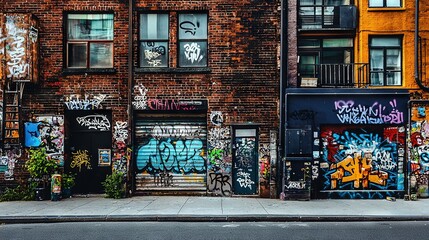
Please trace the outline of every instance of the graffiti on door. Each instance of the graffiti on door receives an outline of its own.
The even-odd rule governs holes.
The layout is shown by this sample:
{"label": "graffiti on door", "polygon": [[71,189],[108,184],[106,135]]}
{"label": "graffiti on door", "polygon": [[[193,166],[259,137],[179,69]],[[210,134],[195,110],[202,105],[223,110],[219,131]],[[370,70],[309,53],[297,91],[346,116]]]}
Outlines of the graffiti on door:
{"label": "graffiti on door", "polygon": [[323,126],[321,132],[323,154],[320,163],[320,175],[322,179],[323,190],[341,190],[336,192],[341,198],[368,198],[365,196],[382,196],[377,193],[371,194],[369,193],[384,190],[403,190],[403,166],[404,158],[403,154],[405,147],[405,127],[384,127],[372,125],[360,128],[349,126]]}
{"label": "graffiti on door", "polygon": [[175,173],[193,173],[191,172],[201,173],[206,171],[204,141],[205,140],[200,137],[201,129],[197,127],[193,127],[185,125],[180,124],[176,125],[157,125],[153,126],[152,130],[145,135],[144,140],[145,142],[139,147],[136,159],[137,167],[139,170],[146,171],[150,173],[156,173],[168,171]]}
{"label": "graffiti on door", "polygon": [[79,173],[80,172],[82,171],[82,167],[86,167],[86,169],[91,169],[91,167],[90,158],[88,154],[88,150],[77,150],[76,152],[72,152],[72,160],[70,164],[70,168],[75,169],[73,168],[78,168]]}

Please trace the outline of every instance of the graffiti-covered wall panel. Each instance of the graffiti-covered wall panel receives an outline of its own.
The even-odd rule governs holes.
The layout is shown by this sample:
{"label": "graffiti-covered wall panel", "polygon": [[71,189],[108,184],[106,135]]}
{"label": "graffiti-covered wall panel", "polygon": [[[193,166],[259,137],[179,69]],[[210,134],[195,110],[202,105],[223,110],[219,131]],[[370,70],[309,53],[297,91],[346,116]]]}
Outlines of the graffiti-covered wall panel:
{"label": "graffiti-covered wall panel", "polygon": [[411,108],[410,142],[409,151],[410,187],[411,193],[417,193],[421,197],[428,197],[429,195],[429,122],[429,103],[414,103]]}
{"label": "graffiti-covered wall panel", "polygon": [[405,141],[405,128],[394,126],[377,126],[373,125],[355,126],[321,126],[321,145],[323,153],[320,160],[320,172],[319,179],[321,187],[320,193],[330,197],[353,198],[380,198],[384,196],[383,194],[391,195],[396,191],[404,190],[404,163]]}
{"label": "graffiti-covered wall panel", "polygon": [[0,77],[6,76],[8,78],[15,80],[38,81],[38,30],[37,21],[30,14],[10,13],[5,13],[7,14],[0,13],[0,59],[5,62],[5,67],[0,68]]}
{"label": "graffiti-covered wall panel", "polygon": [[135,133],[136,139],[136,151],[135,162],[137,171],[136,178],[136,190],[160,190],[164,191],[177,190],[194,190],[205,191],[206,189],[206,135],[207,135],[205,118],[177,119],[172,118],[143,118],[136,123]]}

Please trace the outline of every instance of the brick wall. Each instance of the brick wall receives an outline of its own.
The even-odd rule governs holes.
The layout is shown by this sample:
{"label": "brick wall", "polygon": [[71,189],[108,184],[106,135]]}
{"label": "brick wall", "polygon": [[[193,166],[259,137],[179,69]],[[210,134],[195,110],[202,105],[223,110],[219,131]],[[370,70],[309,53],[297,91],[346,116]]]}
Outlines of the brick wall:
{"label": "brick wall", "polygon": [[[259,0],[223,1],[219,0],[203,1],[182,1],[136,0],[135,8],[133,37],[134,41],[134,66],[137,61],[137,12],[145,10],[169,11],[171,24],[170,43],[170,67],[177,68],[176,36],[175,29],[177,11],[203,10],[208,12],[209,72],[199,73],[188,73],[166,72],[157,73],[139,72],[134,74],[134,84],[142,83],[148,90],[147,97],[165,99],[207,99],[209,104],[208,115],[212,111],[222,111],[228,124],[253,122],[261,124],[260,139],[262,143],[269,143],[269,130],[278,129],[278,98],[279,90],[278,51],[280,27],[279,21],[280,13],[278,7],[281,1],[267,0]],[[94,1],[62,0],[14,0],[1,5],[0,12],[16,11],[33,13],[39,20],[40,62],[40,81],[38,85],[27,86],[23,101],[24,119],[32,113],[41,114],[64,114],[64,97],[72,94],[105,94],[109,96],[102,104],[104,108],[113,109],[113,121],[127,121],[127,93],[128,65],[127,61],[128,47],[128,1],[110,0]],[[65,11],[114,11],[114,74],[64,74],[63,15]]]}

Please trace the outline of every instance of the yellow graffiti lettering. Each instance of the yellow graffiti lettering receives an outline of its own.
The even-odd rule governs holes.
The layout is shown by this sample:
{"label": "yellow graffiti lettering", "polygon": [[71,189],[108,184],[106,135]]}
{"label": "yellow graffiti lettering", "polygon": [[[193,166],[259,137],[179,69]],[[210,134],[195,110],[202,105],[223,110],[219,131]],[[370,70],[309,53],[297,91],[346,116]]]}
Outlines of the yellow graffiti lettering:
{"label": "yellow graffiti lettering", "polygon": [[367,153],[362,159],[361,154],[354,153],[354,157],[348,156],[338,163],[330,165],[330,169],[336,169],[336,171],[331,174],[331,189],[338,189],[338,181],[341,181],[343,183],[353,182],[354,188],[369,188],[369,183],[373,183],[385,186],[388,178],[388,173],[378,170],[372,171],[371,163],[372,159],[372,155]]}
{"label": "yellow graffiti lettering", "polygon": [[82,166],[85,165],[87,169],[91,169],[90,159],[87,150],[79,150],[76,152],[72,152],[72,161],[70,165],[71,168],[75,168],[77,167],[79,168],[79,172],[81,172]]}

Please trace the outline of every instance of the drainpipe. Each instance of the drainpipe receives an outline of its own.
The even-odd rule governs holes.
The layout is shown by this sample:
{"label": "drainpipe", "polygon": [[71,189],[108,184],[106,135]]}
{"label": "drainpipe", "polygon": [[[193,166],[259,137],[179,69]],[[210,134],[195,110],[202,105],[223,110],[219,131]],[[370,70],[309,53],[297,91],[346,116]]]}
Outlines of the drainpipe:
{"label": "drainpipe", "polygon": [[[133,146],[133,139],[134,135],[133,128],[133,110],[132,105],[133,73],[133,0],[128,0],[128,12],[129,16],[128,21],[128,83],[127,104],[128,110],[127,108],[128,118],[128,129],[130,129],[129,139],[129,146]],[[128,171],[127,176],[129,181],[131,178],[131,184],[129,193],[133,193],[131,192],[134,191],[134,179],[130,173],[133,172],[133,164],[129,163]],[[134,149],[131,147],[132,151]]]}
{"label": "drainpipe", "polygon": [[415,33],[414,48],[415,60],[414,58],[415,69],[414,78],[415,76],[415,81],[420,88],[421,89],[426,92],[429,92],[429,88],[423,85],[420,78],[419,77],[419,67],[418,63],[419,59],[418,49],[419,49],[418,45],[419,33],[419,0],[415,0]]}
{"label": "drainpipe", "polygon": [[287,5],[287,0],[281,0],[281,12],[280,35],[280,81],[279,85],[280,89],[279,104],[280,109],[279,113],[280,115],[280,119],[278,143],[278,154],[276,178],[277,192],[277,196],[279,196],[283,189],[283,170],[284,145],[285,129],[285,114],[286,110],[285,97],[285,92],[284,90],[287,84],[288,62],[288,42],[287,35],[288,27],[287,19],[288,21]]}

